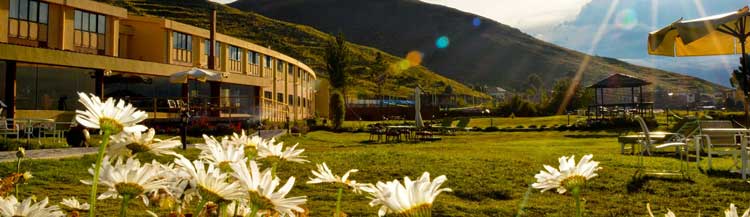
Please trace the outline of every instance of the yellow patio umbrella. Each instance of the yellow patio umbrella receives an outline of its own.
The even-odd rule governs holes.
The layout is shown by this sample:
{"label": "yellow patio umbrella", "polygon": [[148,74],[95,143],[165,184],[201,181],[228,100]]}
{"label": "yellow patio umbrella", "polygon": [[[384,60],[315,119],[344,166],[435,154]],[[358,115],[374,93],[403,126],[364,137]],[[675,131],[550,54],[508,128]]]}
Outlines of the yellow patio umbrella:
{"label": "yellow patio umbrella", "polygon": [[[648,53],[654,55],[678,57],[687,56],[704,56],[741,54],[746,55],[747,46],[746,41],[750,33],[750,9],[746,5],[741,10],[690,20],[679,19],[665,27],[649,33],[648,40]],[[737,80],[745,95],[745,113],[747,124],[750,125],[750,119],[748,116],[747,96],[750,89],[748,83],[749,78],[747,58],[742,58],[741,64],[742,68],[742,72],[737,71],[733,75]]]}

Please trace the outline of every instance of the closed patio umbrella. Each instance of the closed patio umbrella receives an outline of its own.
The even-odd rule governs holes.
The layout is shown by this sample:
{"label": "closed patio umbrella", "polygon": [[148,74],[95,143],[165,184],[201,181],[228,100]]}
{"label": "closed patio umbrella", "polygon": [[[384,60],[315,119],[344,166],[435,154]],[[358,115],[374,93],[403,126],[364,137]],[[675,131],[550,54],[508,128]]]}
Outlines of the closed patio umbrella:
{"label": "closed patio umbrella", "polygon": [[421,91],[419,87],[415,87],[415,97],[414,103],[416,115],[415,113],[415,125],[417,128],[421,128],[424,126],[421,114]]}
{"label": "closed patio umbrella", "polygon": [[[684,20],[680,19],[665,27],[649,33],[648,40],[648,53],[652,55],[669,56],[677,57],[680,56],[704,56],[741,54],[745,57],[747,48],[746,41],[750,33],[748,27],[750,27],[750,9],[746,6],[736,11],[690,20]],[[748,80],[750,80],[750,74],[748,68],[747,57],[741,60],[742,71],[735,71],[734,76],[739,86],[745,95],[745,107],[746,127],[750,127],[750,117],[748,117],[748,97],[750,89],[748,86]]]}

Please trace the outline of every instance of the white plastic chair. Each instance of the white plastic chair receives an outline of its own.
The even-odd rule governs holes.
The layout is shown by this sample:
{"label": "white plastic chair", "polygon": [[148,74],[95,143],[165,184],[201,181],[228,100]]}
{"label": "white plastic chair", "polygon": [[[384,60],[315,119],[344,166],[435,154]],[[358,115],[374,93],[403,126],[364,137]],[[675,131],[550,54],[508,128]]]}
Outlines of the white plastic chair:
{"label": "white plastic chair", "polygon": [[[641,145],[641,149],[639,157],[639,170],[645,174],[660,175],[680,175],[684,177],[687,169],[687,144],[682,141],[663,143],[665,144],[654,144],[655,141],[650,138],[649,132],[650,132],[643,118],[639,116],[635,116],[635,118],[638,122],[641,127],[642,131],[643,137],[639,142]],[[651,155],[651,149],[660,149],[673,148],[674,146],[675,150],[679,157],[680,163],[680,168],[677,170],[646,170],[644,163],[644,155]]]}

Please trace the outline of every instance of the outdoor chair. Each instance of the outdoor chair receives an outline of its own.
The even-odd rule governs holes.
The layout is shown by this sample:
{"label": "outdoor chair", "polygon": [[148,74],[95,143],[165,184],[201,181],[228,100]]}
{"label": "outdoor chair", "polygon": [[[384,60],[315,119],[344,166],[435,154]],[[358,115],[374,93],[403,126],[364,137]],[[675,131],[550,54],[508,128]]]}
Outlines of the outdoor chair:
{"label": "outdoor chair", "polygon": [[370,141],[374,141],[373,138],[377,137],[377,142],[380,142],[383,136],[385,136],[386,132],[385,132],[386,130],[379,125],[381,124],[377,124],[370,126],[369,132],[370,132],[369,142]]}
{"label": "outdoor chair", "polygon": [[715,156],[728,155],[732,155],[735,164],[731,167],[738,167],[739,162],[738,157],[741,152],[740,148],[741,136],[745,136],[749,133],[743,128],[735,127],[732,121],[712,120],[710,121],[699,121],[699,127],[697,132],[699,144],[696,148],[701,150],[696,150],[696,163],[700,166],[700,151],[705,152],[707,156],[709,169],[713,169],[712,164],[712,158]]}
{"label": "outdoor chair", "polygon": [[4,119],[0,119],[0,134],[2,134],[4,141],[7,140],[7,136],[10,135],[15,135],[15,138],[19,138],[20,130],[20,128],[18,124],[17,124],[10,126],[8,120],[9,119],[2,118]]}
{"label": "outdoor chair", "polygon": [[[662,144],[654,144],[654,140],[652,140],[650,136],[650,132],[643,118],[639,116],[635,116],[635,118],[638,122],[642,130],[643,137],[639,141],[641,150],[639,156],[639,170],[637,173],[656,175],[680,175],[684,177],[687,170],[687,154],[686,152],[687,144],[683,142],[669,142]],[[644,163],[644,155],[651,155],[651,149],[666,149],[668,148],[675,148],[676,153],[679,157],[680,164],[680,168],[677,170],[646,170]]]}
{"label": "outdoor chair", "polygon": [[392,140],[393,141],[401,141],[401,133],[399,130],[395,129],[389,129],[391,130],[386,130],[385,137],[385,141],[388,142]]}

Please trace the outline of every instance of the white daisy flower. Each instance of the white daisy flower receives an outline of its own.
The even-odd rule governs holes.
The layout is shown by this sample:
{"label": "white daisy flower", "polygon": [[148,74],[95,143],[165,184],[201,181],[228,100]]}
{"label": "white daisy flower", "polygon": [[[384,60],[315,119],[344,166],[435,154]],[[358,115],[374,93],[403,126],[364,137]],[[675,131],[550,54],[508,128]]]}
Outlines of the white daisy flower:
{"label": "white daisy flower", "polygon": [[265,143],[258,144],[257,148],[258,152],[258,159],[262,159],[266,158],[275,157],[283,161],[287,161],[301,163],[305,163],[310,161],[305,159],[304,160],[305,156],[301,156],[301,153],[304,152],[304,149],[295,150],[298,144],[296,144],[292,147],[288,147],[282,151],[283,147],[283,142],[281,142],[274,144],[275,140],[271,138],[271,140]]}
{"label": "white daisy flower", "polygon": [[207,169],[205,161],[200,160],[196,160],[192,162],[186,158],[179,156],[175,159],[175,163],[179,166],[178,170],[182,173],[180,176],[188,178],[190,186],[206,200],[214,202],[223,202],[242,199],[247,195],[244,192],[237,181],[229,182],[227,174],[223,173],[216,167],[212,164],[209,163]]}
{"label": "white daisy flower", "polygon": [[602,168],[598,166],[599,162],[590,160],[594,156],[590,154],[583,157],[577,165],[575,161],[575,156],[568,157],[566,156],[559,158],[559,170],[548,165],[543,165],[547,171],[542,171],[534,176],[538,181],[531,186],[534,188],[541,189],[542,192],[552,189],[557,189],[558,193],[563,194],[569,190],[582,185],[588,180],[597,176],[596,171]]}
{"label": "white daisy flower", "polygon": [[426,171],[419,179],[412,181],[409,177],[405,177],[402,185],[397,179],[386,183],[379,182],[375,185],[361,185],[362,190],[369,193],[372,199],[370,206],[381,206],[378,213],[379,216],[384,216],[388,214],[394,214],[397,216],[431,216],[431,212],[432,204],[437,196],[443,192],[448,192],[453,191],[449,188],[439,188],[447,180],[446,176],[442,175],[430,181],[430,174]]}
{"label": "white daisy flower", "polygon": [[356,190],[357,183],[353,180],[348,180],[349,174],[355,172],[359,171],[356,169],[352,169],[346,172],[343,176],[339,177],[339,176],[333,174],[326,164],[325,162],[321,164],[317,164],[317,171],[313,169],[312,174],[316,177],[311,179],[306,183],[308,184],[331,183],[339,183],[353,188]]}
{"label": "white daisy flower", "polygon": [[256,161],[250,161],[250,170],[245,163],[234,163],[230,165],[234,171],[233,176],[238,179],[244,189],[248,192],[249,203],[255,205],[261,210],[273,210],[281,214],[281,216],[296,216],[295,212],[304,212],[304,209],[299,206],[306,202],[306,197],[304,196],[285,198],[292,188],[295,181],[295,177],[290,177],[284,185],[276,191],[276,187],[280,184],[280,179],[272,176],[270,169],[260,172]]}
{"label": "white daisy flower", "polygon": [[223,145],[214,138],[206,135],[203,135],[206,144],[200,144],[196,146],[203,151],[201,151],[199,158],[208,162],[218,165],[218,167],[223,168],[223,169],[228,168],[229,164],[237,162],[247,162],[244,151],[244,146],[230,144],[226,145]]}
{"label": "white daisy flower", "polygon": [[[138,160],[133,158],[128,158],[125,162],[119,157],[112,165],[108,156],[104,158],[101,169],[99,185],[107,187],[107,191],[101,194],[97,199],[101,200],[110,198],[115,199],[125,196],[132,198],[141,197],[144,204],[149,205],[149,200],[145,194],[167,188],[168,184],[164,178],[160,176],[161,172],[160,167],[145,163],[142,167]],[[91,182],[87,180],[80,181],[90,186]],[[89,173],[93,175],[94,171],[93,167],[89,169]]]}
{"label": "white daisy flower", "polygon": [[240,135],[236,134],[238,133],[233,133],[233,135],[228,138],[227,143],[236,145],[240,145],[246,148],[251,147],[255,148],[257,146],[266,141],[261,137],[257,136],[252,136],[246,135],[244,130],[242,130]]}
{"label": "white daisy flower", "polygon": [[48,206],[48,198],[36,203],[32,203],[32,197],[27,198],[20,203],[15,196],[11,195],[11,196],[4,198],[0,197],[0,216],[7,217],[64,217],[65,215],[57,205]]}
{"label": "white daisy flower", "polygon": [[[730,208],[724,211],[725,215],[725,217],[740,217],[738,214],[737,209],[737,207],[732,203],[731,205],[730,203]],[[741,217],[746,217],[750,217],[750,208],[748,208]]]}
{"label": "white daisy flower", "polygon": [[[647,210],[650,216],[651,217],[655,217],[652,211],[651,210],[650,205],[651,204],[647,203]],[[667,209],[668,213],[664,215],[666,216],[664,217],[676,217],[676,216],[671,210]]]}
{"label": "white daisy flower", "polygon": [[81,203],[74,197],[70,197],[72,198],[64,198],[60,204],[62,205],[62,209],[69,211],[85,211],[89,210],[90,206],[88,203]]}
{"label": "white daisy flower", "polygon": [[113,98],[109,98],[103,103],[100,98],[92,94],[88,95],[84,93],[79,92],[79,102],[83,104],[86,108],[86,111],[76,110],[76,121],[85,127],[97,129],[109,129],[113,135],[123,131],[128,132],[141,132],[147,129],[146,127],[137,123],[139,123],[147,118],[149,116],[144,112],[138,110],[131,105],[122,100],[114,100]]}
{"label": "white daisy flower", "polygon": [[175,137],[165,140],[154,138],[155,134],[155,130],[153,128],[149,128],[145,133],[139,132],[128,133],[124,132],[118,134],[111,137],[112,141],[108,149],[108,153],[111,155],[115,154],[122,156],[128,156],[140,153],[149,152],[159,156],[166,154],[172,155],[177,154],[170,149],[173,149],[180,146],[181,142]]}

